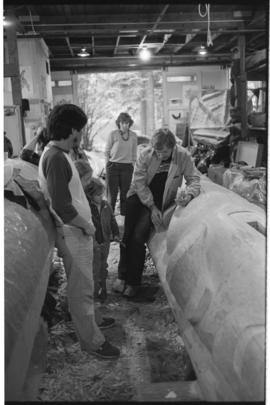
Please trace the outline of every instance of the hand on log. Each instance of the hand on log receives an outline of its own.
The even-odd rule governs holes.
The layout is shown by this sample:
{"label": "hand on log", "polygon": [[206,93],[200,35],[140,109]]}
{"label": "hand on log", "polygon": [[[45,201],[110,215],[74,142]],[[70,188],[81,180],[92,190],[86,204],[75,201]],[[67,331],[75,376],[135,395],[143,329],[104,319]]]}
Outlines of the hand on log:
{"label": "hand on log", "polygon": [[192,200],[193,196],[191,194],[187,194],[185,191],[181,191],[178,196],[177,196],[175,200],[176,204],[181,206],[184,207]]}
{"label": "hand on log", "polygon": [[158,230],[162,224],[162,214],[160,210],[154,205],[152,208],[151,213],[151,219],[153,223],[156,230]]}

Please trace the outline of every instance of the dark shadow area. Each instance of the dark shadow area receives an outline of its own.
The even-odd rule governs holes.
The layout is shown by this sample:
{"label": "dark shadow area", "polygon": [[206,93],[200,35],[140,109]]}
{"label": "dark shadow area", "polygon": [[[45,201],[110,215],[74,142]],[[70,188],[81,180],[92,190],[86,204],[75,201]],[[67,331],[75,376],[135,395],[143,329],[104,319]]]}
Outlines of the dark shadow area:
{"label": "dark shadow area", "polygon": [[150,365],[151,369],[151,382],[163,382],[184,381],[195,380],[196,376],[194,371],[190,360],[186,351],[183,347],[178,351],[174,350],[169,347],[169,343],[164,339],[160,339],[156,340],[146,339],[146,347],[149,358]]}

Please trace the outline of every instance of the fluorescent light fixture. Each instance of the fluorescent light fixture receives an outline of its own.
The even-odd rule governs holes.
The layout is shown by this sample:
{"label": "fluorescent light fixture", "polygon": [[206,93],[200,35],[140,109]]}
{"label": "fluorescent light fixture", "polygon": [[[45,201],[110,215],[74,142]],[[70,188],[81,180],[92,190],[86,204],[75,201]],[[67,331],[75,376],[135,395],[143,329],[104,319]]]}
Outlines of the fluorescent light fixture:
{"label": "fluorescent light fixture", "polygon": [[144,48],[140,51],[139,55],[140,59],[144,61],[146,61],[150,60],[151,56],[151,55],[150,51],[146,48]]}
{"label": "fluorescent light fixture", "polygon": [[196,79],[196,74],[195,76],[187,75],[183,76],[184,75],[180,76],[167,76],[167,82],[188,82],[195,81]]}
{"label": "fluorescent light fixture", "polygon": [[132,33],[130,34],[134,33],[138,33],[138,30],[120,30],[119,33],[121,34],[125,34]]}
{"label": "fluorescent light fixture", "polygon": [[201,45],[201,46],[198,52],[200,56],[201,55],[203,56],[207,54],[207,50],[206,50],[205,46]]}
{"label": "fluorescent light fixture", "polygon": [[167,33],[169,34],[175,32],[175,29],[154,29],[153,32],[156,33],[165,33],[163,34]]}
{"label": "fluorescent light fixture", "polygon": [[86,51],[86,48],[82,48],[81,50],[77,55],[81,57],[86,57],[91,55]]}
{"label": "fluorescent light fixture", "polygon": [[58,85],[59,87],[72,86],[72,81],[70,80],[60,80],[59,82],[58,80]]}

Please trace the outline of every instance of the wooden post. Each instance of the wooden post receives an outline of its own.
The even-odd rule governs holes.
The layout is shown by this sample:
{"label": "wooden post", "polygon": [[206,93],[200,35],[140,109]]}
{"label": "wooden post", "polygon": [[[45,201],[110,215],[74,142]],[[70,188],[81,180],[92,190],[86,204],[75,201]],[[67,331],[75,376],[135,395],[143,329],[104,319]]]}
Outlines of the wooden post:
{"label": "wooden post", "polygon": [[[22,146],[24,146],[26,142],[25,136],[25,132],[23,116],[22,109],[22,95],[20,75],[19,64],[18,52],[17,43],[16,28],[15,24],[6,28],[7,42],[8,62],[5,66],[5,77],[11,77],[12,90],[13,104],[19,106],[20,112],[21,132],[19,135],[22,142]],[[12,67],[9,72],[9,66]]]}
{"label": "wooden post", "polygon": [[73,100],[74,104],[78,105],[78,76],[77,72],[72,72],[71,75],[72,80],[72,84]]}
{"label": "wooden post", "polygon": [[146,102],[147,108],[147,115],[146,119],[147,127],[146,132],[149,137],[152,137],[154,130],[154,121],[155,123],[154,116],[154,91],[153,76],[153,72],[148,72],[148,79],[146,88],[147,98],[147,104]]}
{"label": "wooden post", "polygon": [[239,96],[240,100],[241,124],[241,135],[242,139],[246,139],[247,135],[247,82],[247,78],[245,64],[246,66],[245,59],[245,37],[244,35],[240,35],[238,39],[239,48],[240,54],[240,77],[236,80],[239,80],[239,88],[240,92]]}
{"label": "wooden post", "polygon": [[146,113],[147,105],[146,94],[147,96],[146,87],[146,83],[144,79],[143,81],[143,85],[141,102],[140,109],[140,126],[141,132],[143,136],[147,136],[147,115]]}
{"label": "wooden post", "polygon": [[141,100],[140,111],[140,127],[142,135],[145,136],[147,135],[146,124],[146,100],[144,96]]}
{"label": "wooden post", "polygon": [[168,68],[163,68],[162,73],[162,83],[163,109],[163,119],[162,126],[168,126],[169,122],[168,113],[168,104],[167,85],[167,73]]}

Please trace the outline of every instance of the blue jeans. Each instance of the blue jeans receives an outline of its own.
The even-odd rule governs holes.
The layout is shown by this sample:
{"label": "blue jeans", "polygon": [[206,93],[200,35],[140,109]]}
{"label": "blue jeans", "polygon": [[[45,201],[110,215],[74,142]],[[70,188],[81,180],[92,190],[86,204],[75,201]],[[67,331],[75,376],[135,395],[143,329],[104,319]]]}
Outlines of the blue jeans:
{"label": "blue jeans", "polygon": [[118,163],[108,161],[106,169],[107,193],[108,203],[109,201],[114,213],[118,192],[120,189],[120,214],[125,216],[126,210],[126,195],[129,189],[132,177],[133,171],[133,163]]}
{"label": "blue jeans", "polygon": [[152,226],[151,215],[149,208],[142,204],[137,195],[135,194],[126,199],[126,212],[124,228],[124,234],[122,240],[126,247],[120,246],[120,259],[118,269],[118,278],[126,281],[127,285],[140,285],[144,266],[146,249],[145,244],[149,237]]}
{"label": "blue jeans", "polygon": [[69,308],[74,326],[82,349],[90,352],[97,349],[100,345],[104,343],[105,338],[98,326],[102,320],[100,313],[94,308],[94,285],[92,264],[93,258],[93,239],[84,235],[81,229],[73,226],[64,225],[57,228],[56,248],[57,247],[59,256],[63,258],[64,265],[67,278],[67,293]]}

